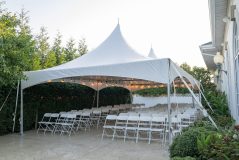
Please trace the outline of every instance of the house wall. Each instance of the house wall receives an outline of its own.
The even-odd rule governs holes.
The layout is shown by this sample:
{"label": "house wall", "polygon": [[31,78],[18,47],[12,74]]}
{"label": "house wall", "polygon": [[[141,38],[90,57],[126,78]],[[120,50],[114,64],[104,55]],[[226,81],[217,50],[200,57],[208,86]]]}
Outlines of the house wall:
{"label": "house wall", "polygon": [[239,7],[239,0],[235,0],[237,1],[232,1],[229,3],[228,10],[228,16],[230,16],[230,7],[232,4],[236,4],[235,16],[237,17],[235,21],[229,21],[226,23],[226,27],[224,35],[224,45],[225,45],[223,49],[224,63],[222,66],[223,71],[224,70],[228,72],[224,73],[226,72],[221,72],[220,74],[220,78],[218,84],[219,88],[226,93],[231,114],[234,118],[235,119],[237,124],[239,124],[239,74],[238,59],[237,57],[239,49],[238,31],[239,25],[239,11],[238,13]]}

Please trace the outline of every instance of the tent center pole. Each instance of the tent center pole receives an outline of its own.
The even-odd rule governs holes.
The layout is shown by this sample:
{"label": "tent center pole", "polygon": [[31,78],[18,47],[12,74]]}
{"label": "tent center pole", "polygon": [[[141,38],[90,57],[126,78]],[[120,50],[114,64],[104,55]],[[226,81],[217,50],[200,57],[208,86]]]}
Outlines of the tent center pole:
{"label": "tent center pole", "polygon": [[172,142],[171,127],[171,107],[170,92],[170,59],[169,61],[168,76],[167,91],[167,96],[168,110],[168,132],[169,144],[170,146]]}
{"label": "tent center pole", "polygon": [[21,99],[20,112],[20,135],[23,136],[23,90],[21,86]]}
{"label": "tent center pole", "polygon": [[97,109],[99,106],[99,91],[98,80],[97,83]]}

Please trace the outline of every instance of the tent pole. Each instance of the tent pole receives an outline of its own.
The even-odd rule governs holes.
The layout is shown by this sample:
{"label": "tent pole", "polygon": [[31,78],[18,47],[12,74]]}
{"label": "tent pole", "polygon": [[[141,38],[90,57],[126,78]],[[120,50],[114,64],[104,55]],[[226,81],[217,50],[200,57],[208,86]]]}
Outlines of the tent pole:
{"label": "tent pole", "polygon": [[97,83],[97,109],[99,106],[99,93],[98,80]]}
{"label": "tent pole", "polygon": [[19,87],[20,81],[18,81],[17,88],[16,101],[15,108],[13,121],[13,125],[12,132],[14,132],[15,128],[15,122],[17,109],[18,101]]}
{"label": "tent pole", "polygon": [[168,110],[168,132],[169,136],[168,134],[169,138],[169,146],[172,142],[172,138],[171,135],[172,137],[171,132],[171,107],[170,92],[170,59],[169,61],[168,76],[167,91],[167,96]]}
{"label": "tent pole", "polygon": [[21,85],[21,99],[20,112],[20,135],[23,136],[23,90]]}
{"label": "tent pole", "polygon": [[37,129],[38,121],[38,106],[36,107],[36,111],[35,124],[35,131]]}

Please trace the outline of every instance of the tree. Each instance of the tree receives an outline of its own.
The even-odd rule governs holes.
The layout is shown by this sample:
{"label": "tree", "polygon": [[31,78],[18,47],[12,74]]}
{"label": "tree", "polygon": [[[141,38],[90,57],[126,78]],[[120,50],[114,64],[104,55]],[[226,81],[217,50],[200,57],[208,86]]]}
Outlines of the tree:
{"label": "tree", "polygon": [[42,69],[42,68],[39,55],[35,53],[32,55],[32,63],[33,61],[32,66],[32,70],[38,70]]}
{"label": "tree", "polygon": [[28,13],[29,12],[24,10],[26,9],[22,9],[19,15],[19,27],[20,29],[18,33],[19,33],[19,35],[18,40],[22,42],[21,43],[19,47],[23,49],[20,51],[24,52],[23,54],[29,55],[25,57],[24,63],[26,63],[27,68],[24,69],[27,70],[31,70],[33,69],[35,50],[35,41],[31,32],[31,30],[29,24],[29,17],[27,15]]}
{"label": "tree", "polygon": [[47,55],[45,61],[45,66],[44,64],[45,68],[49,68],[55,66],[56,62],[56,60],[57,60],[54,52],[52,51],[50,51]]}
{"label": "tree", "polygon": [[26,12],[22,11],[19,16],[10,12],[9,13],[6,9],[2,9],[2,3],[0,3],[0,86],[14,85],[18,80],[24,78],[23,71],[28,70],[32,67],[29,66],[31,57],[31,52],[34,51],[34,41],[31,34],[30,28],[28,24],[28,17],[26,16]]}
{"label": "tree", "polygon": [[85,38],[83,38],[79,41],[78,48],[78,52],[79,56],[81,56],[87,53],[88,51]]}
{"label": "tree", "polygon": [[191,70],[192,71],[190,66],[185,62],[181,64],[180,67],[190,74],[191,74]]}
{"label": "tree", "polygon": [[66,62],[69,61],[73,60],[75,57],[77,49],[74,47],[75,45],[74,39],[72,38],[70,38],[66,45],[66,47],[64,51],[66,52],[64,52],[65,54],[65,58]]}
{"label": "tree", "polygon": [[202,67],[198,67],[194,66],[192,70],[192,72],[191,72],[195,79],[199,80],[201,84],[204,88],[210,88],[214,86],[214,84],[212,82],[212,75],[210,71]]}
{"label": "tree", "polygon": [[59,31],[58,33],[57,31],[57,34],[54,40],[54,45],[53,43],[52,51],[54,52],[56,60],[56,65],[62,64],[64,61],[63,48],[61,47],[62,39],[61,41],[62,37],[62,36]]}
{"label": "tree", "polygon": [[50,46],[48,42],[49,39],[47,31],[45,27],[41,27],[40,30],[40,32],[38,36],[37,34],[36,41],[36,55],[37,53],[40,58],[40,63],[43,69],[44,67],[45,69],[45,65],[46,57],[50,50]]}

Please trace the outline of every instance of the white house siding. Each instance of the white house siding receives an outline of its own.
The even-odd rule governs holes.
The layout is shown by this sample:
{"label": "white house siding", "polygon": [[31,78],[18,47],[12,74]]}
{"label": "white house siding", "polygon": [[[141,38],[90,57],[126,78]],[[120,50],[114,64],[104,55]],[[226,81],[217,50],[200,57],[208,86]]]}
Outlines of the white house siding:
{"label": "white house siding", "polygon": [[[223,70],[227,71],[227,75],[225,72],[221,72],[220,75],[219,80],[216,81],[218,88],[222,91],[226,93],[231,114],[236,121],[237,124],[239,124],[239,62],[238,58],[239,44],[239,38],[238,34],[239,30],[239,0],[209,0],[210,20],[211,26],[212,40],[211,45],[212,43],[212,48],[216,48],[215,51],[213,50],[210,52],[204,49],[205,44],[201,46],[202,53],[210,54],[214,56],[218,50],[224,55],[224,63],[222,66]],[[208,69],[214,71],[216,67],[212,59],[213,58],[206,57],[205,59]],[[231,10],[233,5],[237,5],[234,11],[233,11],[235,19],[231,19],[224,23],[222,18],[227,17],[232,18]],[[224,47],[220,47],[222,43]]]}
{"label": "white house siding", "polygon": [[[236,91],[235,72],[234,55],[233,57],[235,49],[234,48],[235,45],[234,32],[233,32],[235,28],[233,28],[237,25],[232,24],[236,22],[231,22],[227,25],[229,25],[228,29],[227,40],[226,39],[227,43],[228,41],[227,52],[224,53],[227,53],[228,57],[227,61],[224,62],[228,64],[228,66],[229,66],[227,71],[228,85],[228,94],[227,92],[229,99],[228,98],[229,105],[229,109],[230,107],[231,114],[234,118],[236,120],[238,119],[238,115],[236,111],[237,110],[236,99]],[[224,86],[225,86],[225,84],[221,84]]]}

